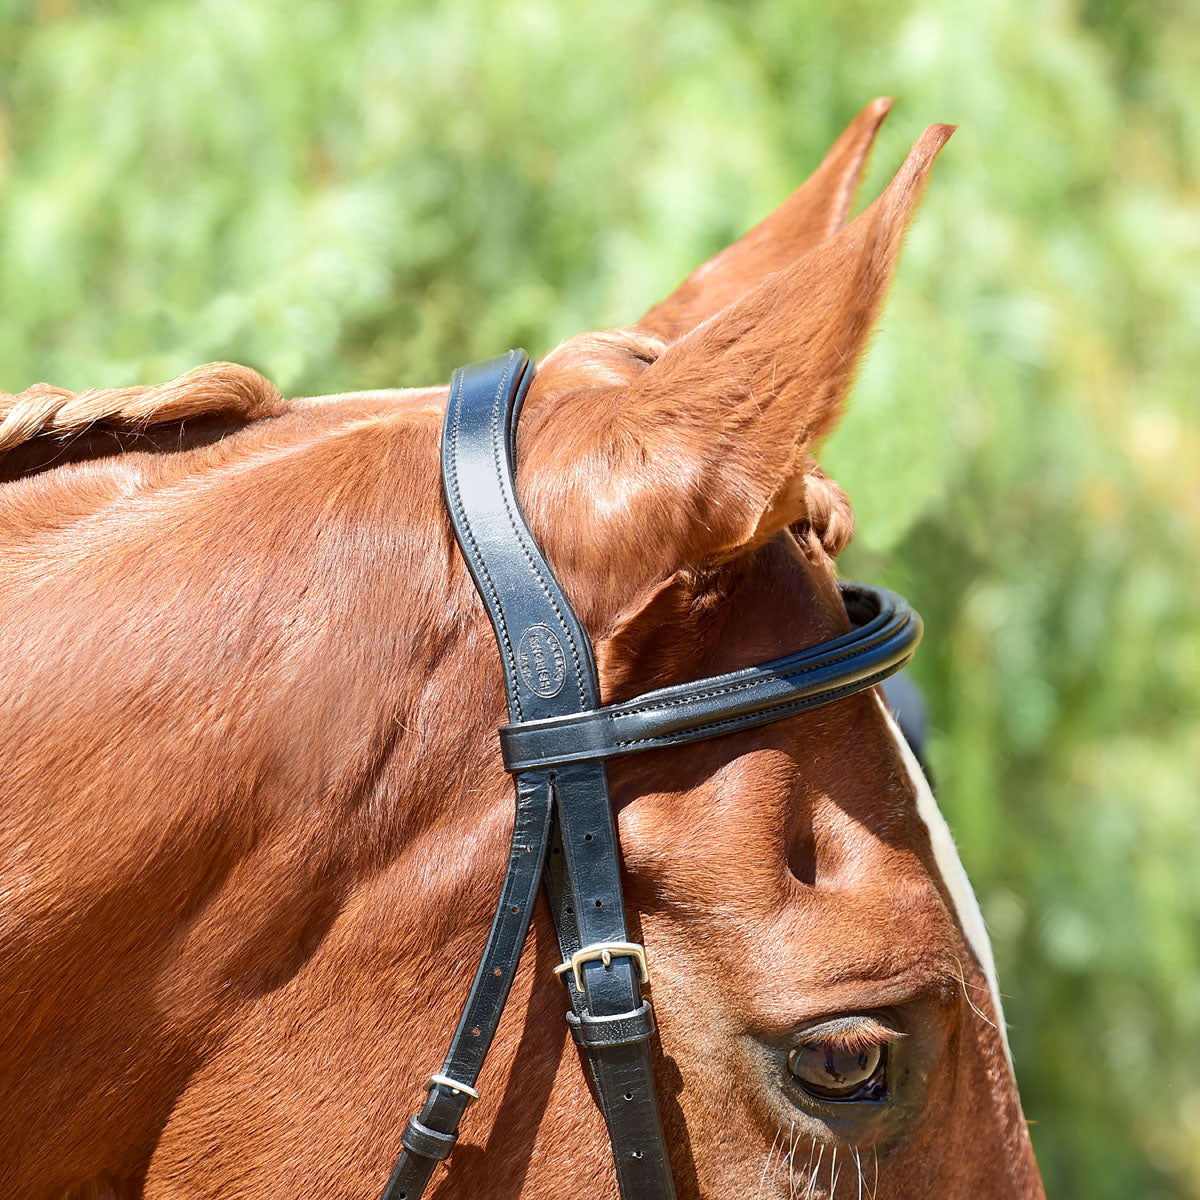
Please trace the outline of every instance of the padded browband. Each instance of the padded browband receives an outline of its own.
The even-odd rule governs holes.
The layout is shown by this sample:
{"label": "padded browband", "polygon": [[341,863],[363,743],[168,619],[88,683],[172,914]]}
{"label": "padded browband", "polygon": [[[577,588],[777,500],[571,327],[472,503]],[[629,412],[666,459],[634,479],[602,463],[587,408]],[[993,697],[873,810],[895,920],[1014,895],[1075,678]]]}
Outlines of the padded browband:
{"label": "padded browband", "polygon": [[499,733],[506,770],[512,772],[590,759],[604,759],[703,740],[772,722],[820,707],[879,683],[905,665],[912,657],[923,633],[921,620],[902,597],[893,592],[853,582],[840,583],[844,603],[857,627],[843,636],[798,653],[725,674],[645,693],[632,700],[566,716],[505,726]]}

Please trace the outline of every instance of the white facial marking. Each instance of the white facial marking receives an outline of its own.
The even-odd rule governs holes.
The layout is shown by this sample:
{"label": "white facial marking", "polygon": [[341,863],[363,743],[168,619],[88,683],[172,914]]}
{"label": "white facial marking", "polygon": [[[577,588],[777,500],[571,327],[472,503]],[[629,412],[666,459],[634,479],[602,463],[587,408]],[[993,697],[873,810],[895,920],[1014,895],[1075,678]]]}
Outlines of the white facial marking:
{"label": "white facial marking", "polygon": [[876,696],[916,791],[918,812],[928,831],[936,864],[952,902],[955,914],[966,939],[982,968],[989,984],[994,1011],[1005,1052],[1011,1068],[1012,1062],[999,992],[993,952],[979,905],[954,843],[952,835],[917,759],[880,693],[876,689]]}

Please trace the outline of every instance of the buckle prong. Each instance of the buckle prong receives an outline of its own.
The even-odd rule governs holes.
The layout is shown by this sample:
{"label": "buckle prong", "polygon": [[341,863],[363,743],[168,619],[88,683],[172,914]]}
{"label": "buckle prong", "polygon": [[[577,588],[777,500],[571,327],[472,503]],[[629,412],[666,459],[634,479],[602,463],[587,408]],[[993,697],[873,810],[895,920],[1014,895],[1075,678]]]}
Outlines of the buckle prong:
{"label": "buckle prong", "polygon": [[428,1078],[427,1087],[442,1086],[447,1088],[457,1095],[461,1094],[468,1097],[468,1104],[480,1098],[480,1093],[471,1086],[442,1074],[433,1074]]}
{"label": "buckle prong", "polygon": [[629,942],[600,942],[585,946],[573,953],[569,960],[554,968],[554,973],[562,978],[567,972],[571,972],[576,989],[583,995],[584,991],[582,968],[587,961],[601,961],[605,968],[610,967],[613,957],[628,957],[634,960],[639,970],[640,982],[644,984],[648,982],[648,971],[644,949],[640,944]]}

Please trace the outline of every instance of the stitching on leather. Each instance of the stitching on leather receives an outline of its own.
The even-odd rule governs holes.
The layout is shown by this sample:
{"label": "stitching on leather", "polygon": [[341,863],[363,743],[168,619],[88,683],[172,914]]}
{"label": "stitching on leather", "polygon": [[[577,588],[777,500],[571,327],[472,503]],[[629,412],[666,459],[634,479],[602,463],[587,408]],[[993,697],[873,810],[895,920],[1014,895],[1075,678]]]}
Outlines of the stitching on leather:
{"label": "stitching on leather", "polygon": [[770,679],[760,675],[742,682],[706,692],[693,692],[681,697],[657,701],[650,705],[634,709],[610,710],[609,714],[614,721],[710,699],[758,688],[776,679],[791,679],[824,670],[855,657],[866,649],[876,649],[880,643],[897,635],[909,626],[909,620],[893,629],[885,630],[878,640],[865,647],[861,645],[851,647],[839,655],[822,659],[815,663],[798,666],[772,673]]}
{"label": "stitching on leather", "polygon": [[[804,710],[823,706],[849,695],[866,690],[891,674],[890,669],[883,669],[862,680],[812,696],[774,706],[749,714],[703,725],[689,726],[685,731],[692,741],[693,735],[726,729],[733,729],[744,724],[753,723],[754,719],[770,713],[773,719],[792,710]],[[661,734],[645,738],[625,740],[617,739],[615,745],[622,747],[659,744],[665,746],[672,745],[677,734]]]}
{"label": "stitching on leather", "polygon": [[[482,962],[489,974],[496,965],[505,968],[502,989],[506,995],[519,965],[519,956],[512,953],[523,914],[531,912],[537,897],[542,871],[532,869],[536,860],[528,851],[529,843],[548,843],[553,794],[548,785],[545,790],[536,787],[517,793],[517,810],[511,844],[508,869]],[[448,1075],[474,1085],[504,1009],[495,1004],[495,988],[502,985],[494,984],[479,995],[474,1006],[464,1011],[459,1027],[484,1027],[488,1036],[473,1043],[452,1041]],[[509,921],[513,903],[518,903],[523,910],[513,921]],[[493,939],[497,925],[503,931],[495,945]]]}
{"label": "stitching on leather", "polygon": [[507,624],[495,585],[474,535],[468,515],[462,503],[458,479],[459,474],[458,441],[464,384],[460,374],[456,387],[456,395],[452,392],[451,403],[455,406],[451,432],[451,484],[455,509],[462,518],[460,523],[466,534],[473,552],[473,558],[488,588],[500,628],[501,638],[505,652],[503,665],[511,683],[510,691],[518,719],[523,720],[523,713],[520,700],[516,661]]}
{"label": "stitching on leather", "polygon": [[570,648],[575,668],[575,674],[581,709],[587,709],[587,698],[582,667],[575,641],[558,605],[547,584],[529,547],[523,526],[515,517],[504,486],[507,476],[503,469],[504,458],[499,438],[499,409],[511,370],[516,361],[514,353],[510,351],[510,361],[509,368],[502,377],[493,403],[492,418],[493,463],[500,486],[500,494],[517,542],[533,575],[554,612],[565,640]]}
{"label": "stitching on leather", "polygon": [[[603,747],[598,747],[581,757],[559,759],[541,756],[526,760],[519,757],[506,768],[514,772],[544,768],[557,762],[587,762],[605,758],[619,752],[612,747],[667,746],[695,740],[694,735],[703,731],[745,725],[765,724],[790,711],[809,711],[874,686],[894,673],[902,664],[891,663],[861,680],[786,701],[781,700],[759,709],[720,721],[697,725],[688,725],[679,730],[633,739],[614,738]],[[587,715],[604,714],[602,709]],[[569,728],[582,728],[577,724]]]}
{"label": "stitching on leather", "polygon": [[[864,651],[864,645],[852,645],[836,656],[827,656],[815,662],[780,670],[772,670],[769,676],[762,674],[725,688],[699,692],[690,692],[683,696],[623,710],[606,707],[590,710],[557,726],[560,731],[579,730],[610,719],[614,725],[621,719],[668,711],[674,707],[763,687],[778,680],[793,679],[823,671],[838,663],[852,659]],[[895,621],[871,640],[865,649],[876,652],[886,651],[888,643],[897,641],[912,627],[911,613],[904,621]],[[760,711],[774,711],[775,704],[819,701],[826,694],[836,699],[841,688],[828,692],[821,692],[789,701],[780,700]],[[622,740],[615,738],[613,744],[624,745],[673,735],[655,734],[646,739]],[[522,738],[520,728],[512,728],[509,733],[519,747]],[[509,770],[523,769],[519,764],[524,760],[518,758]],[[758,714],[751,712],[729,720],[741,720]],[[531,735],[536,739],[536,724]]]}

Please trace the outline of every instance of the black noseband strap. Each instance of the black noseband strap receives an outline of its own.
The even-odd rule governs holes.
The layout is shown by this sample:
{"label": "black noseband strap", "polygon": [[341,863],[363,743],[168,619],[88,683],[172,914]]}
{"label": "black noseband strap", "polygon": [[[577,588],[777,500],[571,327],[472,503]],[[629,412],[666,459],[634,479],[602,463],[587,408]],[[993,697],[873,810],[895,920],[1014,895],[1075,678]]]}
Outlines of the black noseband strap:
{"label": "black noseband strap", "polygon": [[539,883],[544,878],[564,963],[556,970],[568,988],[571,1032],[587,1059],[611,1142],[623,1200],[674,1200],[674,1186],[655,1094],[650,1049],[655,1024],[650,1004],[640,992],[649,975],[644,950],[629,936],[622,894],[620,860],[604,767],[608,758],[720,736],[811,710],[880,683],[910,659],[921,636],[921,619],[896,594],[854,583],[840,586],[854,630],[806,651],[732,673],[648,693],[628,702],[601,707],[591,644],[526,525],[515,494],[515,427],[534,369],[522,350],[454,373],[443,438],[443,486],[455,535],[497,636],[511,722],[500,733],[506,769],[515,776],[516,812],[508,870],[482,960],[441,1071],[430,1077],[427,1101],[401,1137],[404,1148],[384,1191],[384,1200],[418,1200],[438,1162],[450,1155],[465,1107],[479,1095],[475,1086],[515,974]]}

